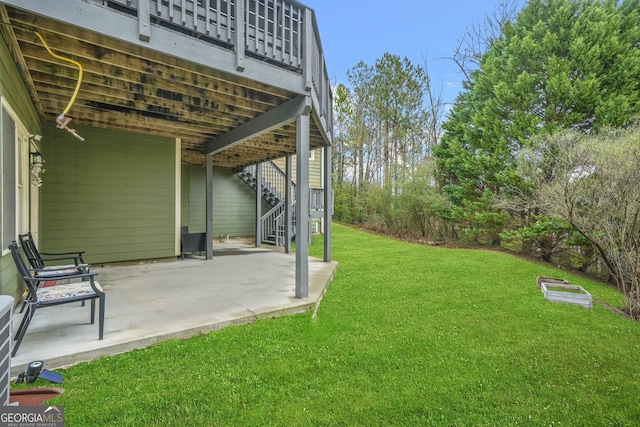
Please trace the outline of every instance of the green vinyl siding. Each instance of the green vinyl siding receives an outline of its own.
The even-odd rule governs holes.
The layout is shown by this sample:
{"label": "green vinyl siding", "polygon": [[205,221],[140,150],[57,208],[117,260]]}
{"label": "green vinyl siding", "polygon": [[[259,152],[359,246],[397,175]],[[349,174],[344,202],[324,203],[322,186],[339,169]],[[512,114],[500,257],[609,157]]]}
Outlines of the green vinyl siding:
{"label": "green vinyl siding", "polygon": [[[322,163],[323,149],[316,149],[313,154],[313,158],[310,157],[309,162],[309,188],[324,188],[324,184],[322,178]],[[313,233],[321,231],[321,218],[312,218],[312,228],[311,229]],[[275,159],[274,163],[283,171],[285,171],[286,165],[286,158]],[[296,155],[292,155],[292,181],[296,182]]]}
{"label": "green vinyl siding", "polygon": [[[255,192],[230,170],[221,168],[213,168],[213,236],[217,239],[227,236],[234,237],[255,236]],[[189,166],[183,166],[182,205],[182,225],[188,225],[190,232],[204,232],[206,228],[206,180],[204,168]]]}
{"label": "green vinyl siding", "polygon": [[15,112],[19,116],[20,120],[30,133],[36,134],[40,134],[40,122],[36,111],[32,104],[28,91],[24,85],[23,80],[9,51],[4,41],[0,37],[0,94],[7,102]]}
{"label": "green vinyl siding", "polygon": [[[310,157],[309,164],[309,188],[323,188],[324,186],[322,180],[322,163],[323,149],[314,149],[313,161]],[[286,166],[286,161],[285,157],[274,160],[274,162],[284,173]],[[292,155],[292,181],[296,183],[296,155]]]}
{"label": "green vinyl siding", "polygon": [[9,254],[0,258],[0,295],[8,295],[13,297],[17,301],[19,301],[21,294],[23,290],[23,286],[20,282],[18,274],[10,253]]}
{"label": "green vinyl siding", "polygon": [[92,128],[76,125],[74,129],[87,140],[83,143],[52,125],[44,129],[42,152],[45,162],[41,200],[41,214],[40,245],[44,251],[55,252],[74,250],[86,250],[86,261],[93,263],[113,262],[168,257],[175,256],[175,172],[176,152],[174,139]]}
{"label": "green vinyl siding", "polygon": [[[0,95],[13,110],[30,133],[40,134],[40,123],[35,109],[32,104],[28,93],[24,85],[22,78],[8,49],[2,38],[0,38]],[[13,296],[17,302],[25,286],[20,279],[10,254],[6,248],[0,248],[0,294]],[[2,196],[2,177],[4,173],[2,169],[2,161],[0,161],[0,195],[0,201]],[[2,208],[2,203],[0,203],[0,231],[3,217]],[[2,141],[0,141],[0,147],[2,147]]]}

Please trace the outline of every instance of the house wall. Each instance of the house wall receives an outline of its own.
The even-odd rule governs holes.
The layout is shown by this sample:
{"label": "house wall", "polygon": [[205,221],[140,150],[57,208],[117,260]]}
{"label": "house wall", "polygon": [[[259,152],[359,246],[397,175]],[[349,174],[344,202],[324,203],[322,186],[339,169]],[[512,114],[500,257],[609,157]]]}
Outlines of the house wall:
{"label": "house wall", "polygon": [[[309,164],[309,188],[324,188],[322,166],[323,168],[322,156],[323,158],[323,149],[317,149],[312,151],[313,155],[310,155]],[[311,228],[312,232],[322,232],[322,218],[311,218]],[[297,159],[296,155],[292,155],[292,179],[295,183],[297,181],[296,174],[297,169],[296,168]],[[286,171],[286,158],[275,159],[274,162],[281,170]]]}
{"label": "house wall", "polygon": [[[27,128],[29,132],[36,134],[40,134],[40,124],[35,110],[32,105],[27,91],[13,59],[10,54],[4,41],[0,38],[0,95],[10,106],[18,116],[23,125]],[[0,248],[0,294],[13,296],[17,302],[24,289],[24,286],[20,279],[10,254],[7,248]],[[0,174],[0,198],[2,195],[2,179],[3,174]],[[2,203],[0,203],[0,225],[2,216]],[[0,171],[2,168],[2,163],[0,160]]]}
{"label": "house wall", "polygon": [[[255,192],[230,170],[221,168],[213,168],[213,237],[218,238],[227,236],[234,237],[246,237],[255,235]],[[206,232],[206,177],[204,168],[182,165],[182,226],[189,226],[189,232]]]}
{"label": "house wall", "polygon": [[85,250],[87,263],[99,263],[170,257],[176,256],[176,177],[176,139],[89,128],[72,122],[71,126],[87,140],[81,142],[68,133],[56,128],[54,122],[43,125],[42,153],[45,163],[41,196],[41,209],[40,246],[42,251],[59,252],[74,250]]}
{"label": "house wall", "polygon": [[4,42],[0,37],[0,94],[11,106],[27,129],[34,134],[40,134],[40,122],[37,113],[30,100],[29,95],[14,61],[9,52]]}
{"label": "house wall", "polygon": [[[310,158],[309,163],[309,188],[322,188],[324,187],[322,179],[322,163],[323,149],[317,149],[313,151],[313,158]],[[285,171],[286,165],[286,160],[284,157],[273,161],[282,171]],[[296,183],[296,155],[292,155],[292,180]]]}

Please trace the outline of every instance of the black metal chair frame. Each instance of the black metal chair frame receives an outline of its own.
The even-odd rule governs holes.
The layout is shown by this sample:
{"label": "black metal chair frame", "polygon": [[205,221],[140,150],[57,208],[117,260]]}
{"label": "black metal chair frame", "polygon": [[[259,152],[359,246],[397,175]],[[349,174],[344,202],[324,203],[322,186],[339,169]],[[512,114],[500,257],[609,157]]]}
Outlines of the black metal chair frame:
{"label": "black metal chair frame", "polygon": [[[36,271],[35,275],[39,277],[45,277],[49,279],[47,282],[43,282],[39,287],[48,282],[66,283],[67,281],[57,282],[56,277],[62,275],[77,274],[89,272],[91,265],[84,262],[83,257],[84,251],[67,252],[59,253],[39,253],[31,232],[19,235],[20,245],[25,255],[35,272]],[[44,261],[64,261],[66,260],[73,260],[73,264],[47,266]],[[20,313],[24,311],[29,299],[25,297]],[[53,258],[42,258],[42,254]],[[83,307],[86,303],[82,301]]]}
{"label": "black metal chair frame", "polygon": [[185,253],[190,252],[201,252],[206,251],[206,233],[190,233],[187,226],[181,226],[181,259],[185,259],[184,258]]}
{"label": "black metal chair frame", "polygon": [[20,253],[17,243],[13,241],[9,246],[13,258],[19,273],[27,286],[28,291],[27,302],[27,310],[14,337],[15,343],[12,353],[12,358],[16,354],[28,327],[37,309],[80,301],[91,300],[91,324],[95,324],[95,301],[99,299],[99,340],[103,340],[104,330],[105,294],[98,282],[93,279],[98,274],[94,272],[83,272],[75,274],[56,276],[57,279],[80,279],[81,281],[55,286],[56,289],[67,291],[67,295],[62,295],[56,298],[46,299],[39,299],[40,294],[50,288],[39,288],[39,283],[51,280],[51,276],[38,278],[36,269],[33,273],[29,270]]}
{"label": "black metal chair frame", "polygon": [[[86,264],[83,258],[85,251],[79,251],[56,253],[39,252],[30,232],[19,236],[20,243],[27,258],[33,269],[44,270],[54,269],[59,270],[63,270],[71,268],[80,267],[79,272],[88,271],[89,264]],[[73,264],[65,265],[47,266],[46,263],[50,261],[63,261],[65,260],[73,260]]]}

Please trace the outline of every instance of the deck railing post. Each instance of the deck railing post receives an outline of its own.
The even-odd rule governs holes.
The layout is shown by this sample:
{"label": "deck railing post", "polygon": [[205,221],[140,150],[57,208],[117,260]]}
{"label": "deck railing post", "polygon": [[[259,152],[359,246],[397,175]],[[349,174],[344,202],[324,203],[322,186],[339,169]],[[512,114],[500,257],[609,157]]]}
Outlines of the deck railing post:
{"label": "deck railing post", "polygon": [[236,14],[235,19],[235,31],[236,35],[235,39],[236,69],[239,71],[243,71],[245,67],[244,61],[245,63],[246,29],[246,13],[245,0],[237,0],[235,10]]}
{"label": "deck railing post", "polygon": [[151,9],[150,0],[138,0],[138,13],[139,35],[139,40],[147,42],[150,40],[150,31],[151,26],[150,19]]}
{"label": "deck railing post", "polygon": [[313,60],[312,62],[313,42],[314,34],[312,12],[309,8],[304,9],[303,32],[303,49],[302,53],[303,57],[303,70],[305,81],[305,90],[310,91],[312,87],[313,77]]}

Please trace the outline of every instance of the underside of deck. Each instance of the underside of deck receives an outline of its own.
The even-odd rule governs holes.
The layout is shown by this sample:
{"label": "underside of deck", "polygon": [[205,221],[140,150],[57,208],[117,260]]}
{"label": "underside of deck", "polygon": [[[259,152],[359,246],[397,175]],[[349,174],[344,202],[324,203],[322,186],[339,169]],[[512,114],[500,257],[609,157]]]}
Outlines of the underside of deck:
{"label": "underside of deck", "polygon": [[[205,165],[205,148],[244,124],[246,138],[239,144],[227,144],[211,158],[215,167],[236,168],[282,157],[296,152],[296,117],[286,117],[290,110],[276,108],[300,96],[310,96],[313,100],[310,106],[309,146],[312,150],[331,143],[331,96],[313,11],[295,2],[280,0],[266,2],[272,7],[266,9],[264,0],[231,1],[227,0],[187,1],[136,0],[98,1],[57,0],[53,3],[36,0],[2,0],[0,4],[0,32],[7,43],[42,122],[55,125],[56,119],[68,106],[79,80],[79,66],[60,58],[67,58],[80,64],[83,74],[75,101],[66,115],[72,119],[68,126],[73,129],[74,124],[180,138],[183,164]],[[273,110],[279,117],[265,122],[263,115]],[[271,32],[260,28],[260,22],[271,22]],[[219,17],[222,7],[226,15],[224,21]]]}

